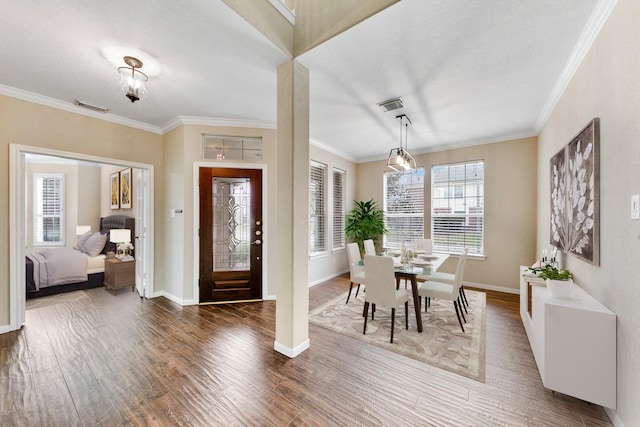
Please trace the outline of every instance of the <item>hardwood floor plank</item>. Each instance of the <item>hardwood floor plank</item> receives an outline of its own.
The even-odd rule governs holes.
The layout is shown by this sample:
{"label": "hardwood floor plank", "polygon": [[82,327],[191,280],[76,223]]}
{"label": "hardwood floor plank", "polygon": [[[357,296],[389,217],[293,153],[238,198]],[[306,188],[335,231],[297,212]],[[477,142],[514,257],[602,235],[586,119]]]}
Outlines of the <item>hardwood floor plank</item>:
{"label": "hardwood floor plank", "polygon": [[[165,298],[141,299],[134,293],[119,292],[116,296],[100,288],[85,291],[89,298],[28,310],[26,325],[19,331],[0,336],[0,425],[87,426],[298,426],[404,425],[409,426],[540,426],[570,425],[611,426],[603,408],[544,389],[519,316],[519,296],[487,291],[486,344],[486,383],[475,381],[317,326],[309,325],[310,348],[292,360],[274,351],[275,301],[183,307]],[[310,310],[349,290],[347,274],[310,288]]]}

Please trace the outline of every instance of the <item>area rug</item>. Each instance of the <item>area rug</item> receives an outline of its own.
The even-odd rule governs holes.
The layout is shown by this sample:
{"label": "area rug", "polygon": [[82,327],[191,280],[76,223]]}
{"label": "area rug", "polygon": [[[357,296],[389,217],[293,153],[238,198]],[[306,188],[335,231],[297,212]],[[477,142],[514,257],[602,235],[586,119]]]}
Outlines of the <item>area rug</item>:
{"label": "area rug", "polygon": [[440,368],[481,382],[485,382],[485,354],[486,294],[480,291],[465,290],[469,305],[464,334],[458,322],[452,302],[448,301],[433,299],[427,313],[422,308],[423,333],[418,333],[412,298],[409,304],[409,330],[405,329],[404,306],[396,310],[394,342],[390,344],[391,308],[378,306],[375,313],[375,320],[371,320],[371,313],[367,322],[367,333],[363,335],[364,319],[362,315],[364,303],[362,291],[355,299],[353,295],[346,305],[347,292],[311,311],[309,319],[310,323],[326,328]]}
{"label": "area rug", "polygon": [[76,291],[70,292],[48,296],[40,297],[34,299],[26,300],[26,310],[28,310],[46,307],[54,305],[61,304],[78,301],[89,297],[84,290],[78,290]]}

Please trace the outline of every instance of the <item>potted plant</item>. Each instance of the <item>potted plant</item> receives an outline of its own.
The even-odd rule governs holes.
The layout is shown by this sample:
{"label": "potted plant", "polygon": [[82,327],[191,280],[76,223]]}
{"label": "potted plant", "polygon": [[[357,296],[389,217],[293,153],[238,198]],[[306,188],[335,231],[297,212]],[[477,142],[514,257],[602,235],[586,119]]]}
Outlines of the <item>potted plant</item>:
{"label": "potted plant", "polygon": [[368,201],[358,201],[354,200],[354,208],[350,211],[346,217],[345,228],[345,234],[348,239],[358,244],[362,253],[364,244],[364,240],[372,239],[377,247],[379,247],[380,236],[387,232],[384,223],[384,211],[378,208],[375,202],[372,199]]}
{"label": "potted plant", "polygon": [[551,265],[547,265],[543,267],[528,268],[529,270],[545,281],[546,285],[551,296],[557,298],[568,298],[571,292],[572,274],[570,270],[566,269],[559,269]]}

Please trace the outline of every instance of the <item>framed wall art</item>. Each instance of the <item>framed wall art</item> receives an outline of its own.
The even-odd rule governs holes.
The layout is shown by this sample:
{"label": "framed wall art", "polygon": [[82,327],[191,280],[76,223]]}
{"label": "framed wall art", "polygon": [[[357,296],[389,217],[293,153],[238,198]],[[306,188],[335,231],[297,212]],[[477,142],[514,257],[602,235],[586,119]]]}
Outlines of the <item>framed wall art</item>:
{"label": "framed wall art", "polygon": [[120,207],[123,209],[130,209],[132,206],[132,189],[131,185],[132,179],[132,169],[128,168],[120,171]]}
{"label": "framed wall art", "polygon": [[110,209],[120,209],[120,193],[119,188],[120,174],[121,173],[117,172],[110,175]]}
{"label": "framed wall art", "polygon": [[599,265],[599,154],[600,136],[599,119],[595,118],[574,138],[550,160],[550,179],[551,183],[550,208],[550,241],[551,245],[595,265]]}

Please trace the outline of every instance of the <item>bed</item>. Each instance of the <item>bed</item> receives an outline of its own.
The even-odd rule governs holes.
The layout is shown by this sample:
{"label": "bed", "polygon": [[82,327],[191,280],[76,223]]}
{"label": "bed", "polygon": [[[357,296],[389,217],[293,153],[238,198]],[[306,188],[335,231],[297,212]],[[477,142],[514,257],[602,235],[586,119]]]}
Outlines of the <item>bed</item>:
{"label": "bed", "polygon": [[[113,229],[130,229],[132,238],[135,236],[135,219],[124,215],[112,215],[100,219],[100,230],[96,233],[88,233],[79,238],[77,246],[82,247],[82,251],[75,248],[65,247],[47,249],[29,254],[25,257],[26,267],[26,298],[28,299],[57,294],[77,290],[94,288],[103,286],[104,276],[104,260],[107,253],[116,251],[115,244],[109,241],[109,232]],[[97,248],[103,240],[103,246]]]}

